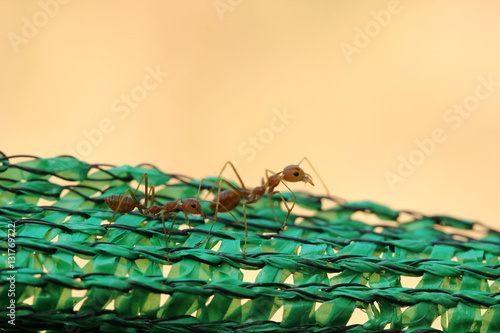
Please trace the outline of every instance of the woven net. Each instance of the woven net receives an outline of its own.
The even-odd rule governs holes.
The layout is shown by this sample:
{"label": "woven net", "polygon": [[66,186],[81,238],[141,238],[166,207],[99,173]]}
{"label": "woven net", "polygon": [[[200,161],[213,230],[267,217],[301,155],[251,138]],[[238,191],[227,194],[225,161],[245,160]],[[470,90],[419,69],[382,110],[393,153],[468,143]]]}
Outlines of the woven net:
{"label": "woven net", "polygon": [[[246,258],[242,252],[245,236],[241,207],[234,211],[238,223],[227,213],[219,213],[208,240],[202,244],[212,226],[213,213],[203,204],[208,217],[190,216],[190,227],[181,212],[177,217],[167,245],[161,218],[153,218],[134,212],[116,215],[107,232],[105,227],[114,215],[104,202],[105,197],[134,189],[145,172],[156,187],[155,201],[159,203],[196,196],[201,181],[163,172],[152,165],[126,166],[92,165],[68,156],[41,158],[30,156],[2,156],[0,160],[0,230],[2,239],[0,263],[0,326],[7,331],[37,332],[43,330],[51,332],[428,332],[500,332],[500,234],[479,223],[445,216],[429,216],[409,211],[397,211],[373,202],[347,202],[338,198],[324,197],[296,192],[297,203],[283,232],[279,229],[286,215],[278,195],[270,201],[266,198],[247,206],[248,237]],[[144,186],[139,186],[138,196],[144,195]],[[171,216],[164,221],[170,229]],[[284,198],[292,199],[290,193],[283,193]]]}

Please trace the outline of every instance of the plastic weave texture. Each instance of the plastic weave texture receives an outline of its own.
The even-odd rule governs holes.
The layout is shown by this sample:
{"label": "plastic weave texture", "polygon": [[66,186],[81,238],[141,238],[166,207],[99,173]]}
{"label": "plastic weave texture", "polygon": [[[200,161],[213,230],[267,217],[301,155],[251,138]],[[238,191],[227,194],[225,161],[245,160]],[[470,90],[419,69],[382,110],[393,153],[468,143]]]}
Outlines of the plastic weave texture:
{"label": "plastic weave texture", "polygon": [[[0,328],[13,332],[386,332],[500,332],[500,233],[477,222],[445,216],[431,216],[411,211],[398,211],[373,202],[349,202],[341,199],[296,192],[297,202],[284,231],[279,228],[286,215],[278,195],[247,206],[248,241],[246,258],[242,252],[245,236],[241,205],[234,211],[239,224],[227,213],[219,213],[210,237],[202,244],[212,226],[213,212],[203,203],[207,218],[191,215],[189,227],[182,213],[178,213],[167,245],[161,219],[145,216],[136,211],[116,215],[107,232],[105,227],[114,215],[104,202],[105,197],[134,189],[145,172],[156,187],[155,201],[160,204],[180,198],[197,197],[200,180],[166,173],[151,165],[121,166],[89,164],[69,156],[42,158],[31,156],[8,156],[1,154],[0,160]],[[169,230],[172,220],[170,216],[164,220]],[[138,194],[144,196],[144,186],[140,186]],[[284,192],[283,197],[291,199],[290,193]]]}

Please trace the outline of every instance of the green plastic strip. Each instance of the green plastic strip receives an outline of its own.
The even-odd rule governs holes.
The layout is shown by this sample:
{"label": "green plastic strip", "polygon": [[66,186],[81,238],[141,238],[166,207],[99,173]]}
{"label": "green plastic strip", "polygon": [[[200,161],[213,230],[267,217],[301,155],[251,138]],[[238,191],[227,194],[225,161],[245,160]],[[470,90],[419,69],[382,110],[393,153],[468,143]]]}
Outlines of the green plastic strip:
{"label": "green plastic strip", "polygon": [[[182,212],[164,218],[167,229],[173,228],[167,244],[161,217],[144,216],[137,211],[114,215],[104,201],[106,197],[136,190],[138,183],[146,172],[149,185],[155,185],[156,204],[197,196],[200,181],[162,171],[150,165],[130,166],[91,165],[68,156],[41,158],[30,156],[6,156],[0,153],[0,236],[4,241],[0,243],[0,326],[4,331],[161,332],[367,332],[500,332],[500,234],[474,221],[445,216],[429,216],[395,210],[374,202],[353,202],[295,192],[297,208],[290,215],[285,230],[280,229],[286,215],[278,195],[247,205],[248,240],[244,257],[245,232],[241,205],[233,211],[236,221],[229,213],[220,213],[212,226],[214,216],[207,203],[201,204],[208,217],[189,216],[189,227]],[[141,183],[136,195],[142,201],[147,191]],[[363,215],[379,218],[377,223],[364,223]],[[403,213],[413,218],[406,222],[398,221]],[[290,202],[295,196],[285,191],[282,196]]]}

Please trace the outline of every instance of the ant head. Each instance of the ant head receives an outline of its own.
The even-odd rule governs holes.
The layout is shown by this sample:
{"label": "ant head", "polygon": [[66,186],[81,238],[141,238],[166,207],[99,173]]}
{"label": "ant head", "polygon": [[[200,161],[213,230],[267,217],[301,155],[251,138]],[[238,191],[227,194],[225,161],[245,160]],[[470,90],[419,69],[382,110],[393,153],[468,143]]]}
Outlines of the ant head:
{"label": "ant head", "polygon": [[310,175],[305,173],[299,166],[300,165],[290,165],[286,167],[285,167],[283,171],[282,170],[283,175],[283,179],[286,181],[293,182],[297,182],[302,181],[314,185]]}
{"label": "ant head", "polygon": [[187,198],[182,201],[182,208],[186,213],[191,214],[198,214],[205,215],[200,204],[198,200],[194,198]]}

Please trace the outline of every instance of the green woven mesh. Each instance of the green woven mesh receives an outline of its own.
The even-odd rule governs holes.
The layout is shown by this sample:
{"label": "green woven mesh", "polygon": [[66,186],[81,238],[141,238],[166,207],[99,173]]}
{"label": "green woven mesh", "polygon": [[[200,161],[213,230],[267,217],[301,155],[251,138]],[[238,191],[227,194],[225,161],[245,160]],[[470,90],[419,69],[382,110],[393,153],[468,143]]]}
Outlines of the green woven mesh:
{"label": "green woven mesh", "polygon": [[[346,202],[342,200],[297,193],[297,204],[284,231],[279,229],[286,213],[280,206],[279,196],[270,203],[267,198],[248,206],[248,236],[247,257],[241,255],[245,236],[241,207],[234,212],[239,224],[227,213],[220,213],[208,241],[198,246],[206,237],[212,223],[213,213],[204,205],[208,218],[191,216],[189,228],[182,213],[178,215],[167,245],[161,221],[135,212],[117,215],[107,233],[105,227],[113,215],[102,198],[134,189],[144,173],[148,173],[150,183],[156,184],[156,202],[160,203],[197,195],[199,181],[163,172],[151,165],[129,166],[91,165],[71,157],[43,158],[1,155],[0,160],[0,223],[1,227],[0,326],[7,331],[94,332],[322,332],[500,332],[500,234],[478,223],[445,216],[426,216],[415,212],[399,211],[371,202]],[[173,217],[168,217],[165,221],[168,229]]]}

